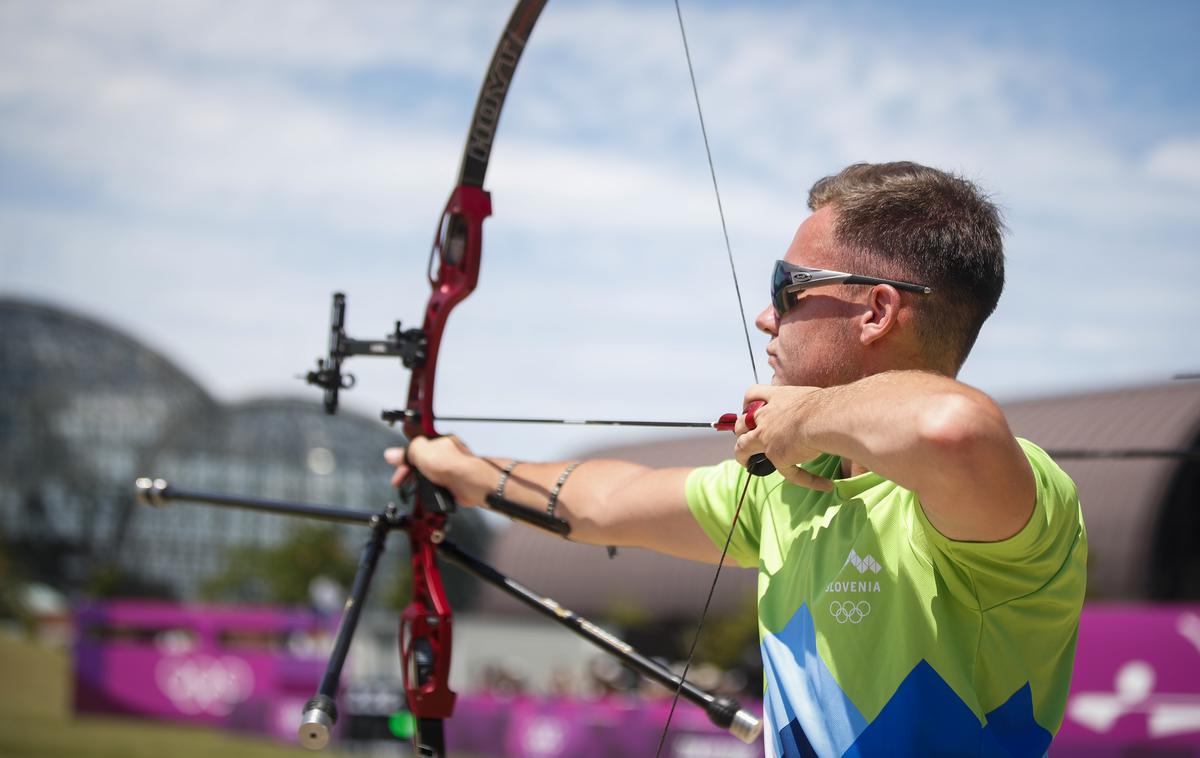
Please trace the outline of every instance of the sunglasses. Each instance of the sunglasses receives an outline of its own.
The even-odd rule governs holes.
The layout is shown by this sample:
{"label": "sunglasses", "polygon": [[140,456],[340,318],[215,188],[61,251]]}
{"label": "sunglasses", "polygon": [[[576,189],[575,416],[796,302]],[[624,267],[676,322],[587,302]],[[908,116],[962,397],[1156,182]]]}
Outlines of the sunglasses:
{"label": "sunglasses", "polygon": [[798,293],[810,288],[838,284],[864,284],[868,285],[887,284],[901,290],[924,294],[930,294],[933,290],[927,286],[901,281],[796,265],[782,260],[777,260],[773,271],[771,289],[771,297],[774,308],[778,317],[782,318],[798,301]]}

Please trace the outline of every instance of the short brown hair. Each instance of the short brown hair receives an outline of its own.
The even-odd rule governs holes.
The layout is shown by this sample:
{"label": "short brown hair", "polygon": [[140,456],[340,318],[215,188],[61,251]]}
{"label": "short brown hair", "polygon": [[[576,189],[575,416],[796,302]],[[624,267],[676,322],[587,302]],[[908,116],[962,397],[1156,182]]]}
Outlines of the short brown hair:
{"label": "short brown hair", "polygon": [[915,297],[917,331],[932,358],[939,363],[951,359],[956,370],[965,360],[985,320],[994,311],[1004,286],[1003,223],[998,209],[970,180],[909,161],[876,164],[858,163],[816,182],[809,193],[809,207],[814,211],[830,204],[836,211],[834,238],[850,250],[859,274],[905,279],[932,287],[932,295]]}

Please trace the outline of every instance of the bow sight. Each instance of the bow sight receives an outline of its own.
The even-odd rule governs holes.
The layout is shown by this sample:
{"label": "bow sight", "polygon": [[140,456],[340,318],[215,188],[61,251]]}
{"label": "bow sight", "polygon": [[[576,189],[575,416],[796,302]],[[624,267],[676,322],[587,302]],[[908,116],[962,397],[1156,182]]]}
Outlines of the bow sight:
{"label": "bow sight", "polygon": [[341,366],[344,359],[357,355],[364,355],[382,357],[400,357],[403,366],[410,370],[420,368],[426,361],[428,342],[425,332],[419,328],[404,330],[400,321],[396,321],[394,331],[382,340],[360,340],[349,338],[344,330],[346,302],[344,293],[336,292],[333,296],[327,358],[317,358],[317,369],[303,376],[307,383],[324,389],[324,406],[327,414],[332,414],[336,412],[340,390],[353,388],[355,381],[354,374],[342,374]]}

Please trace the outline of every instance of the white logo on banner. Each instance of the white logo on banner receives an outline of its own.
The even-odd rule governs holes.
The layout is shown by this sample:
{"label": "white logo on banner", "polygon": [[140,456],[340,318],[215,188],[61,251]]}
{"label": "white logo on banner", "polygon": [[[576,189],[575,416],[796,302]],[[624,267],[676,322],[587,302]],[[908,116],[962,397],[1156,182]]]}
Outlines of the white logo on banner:
{"label": "white logo on banner", "polygon": [[528,756],[556,756],[560,755],[564,747],[567,735],[566,727],[560,719],[552,717],[539,717],[528,726],[522,738],[522,742]]}
{"label": "white logo on banner", "polygon": [[[1135,713],[1145,713],[1147,734],[1153,738],[1167,737],[1200,731],[1200,695],[1192,693],[1153,693],[1157,675],[1152,665],[1144,660],[1129,660],[1117,671],[1112,692],[1081,692],[1071,697],[1067,709],[1068,718],[1098,733],[1108,733],[1122,716]],[[1200,617],[1186,612],[1177,620],[1176,631],[1200,650]]]}
{"label": "white logo on banner", "polygon": [[1200,617],[1192,613],[1183,613],[1178,620],[1176,628],[1178,633],[1182,636],[1194,646],[1198,654],[1200,654]]}
{"label": "white logo on banner", "polygon": [[224,716],[232,712],[234,706],[246,700],[253,690],[254,680],[253,671],[243,659],[228,655],[218,658],[206,655],[197,655],[184,658],[165,658],[159,661],[155,673],[156,682],[161,692],[169,698],[179,711],[189,715],[206,714]]}

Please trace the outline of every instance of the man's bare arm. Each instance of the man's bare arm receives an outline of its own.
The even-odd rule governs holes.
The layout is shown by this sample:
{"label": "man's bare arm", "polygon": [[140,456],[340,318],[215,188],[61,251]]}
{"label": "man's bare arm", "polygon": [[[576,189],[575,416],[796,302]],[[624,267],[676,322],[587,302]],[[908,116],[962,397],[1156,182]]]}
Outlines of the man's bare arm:
{"label": "man's bare arm", "polygon": [[[691,468],[655,469],[619,460],[587,460],[576,467],[560,490],[555,513],[571,525],[570,540],[591,544],[642,547],[679,557],[716,564],[721,554],[694,519],[685,499],[685,483]],[[392,483],[398,483],[406,473],[409,460],[432,481],[451,490],[460,505],[483,506],[486,495],[496,490],[506,459],[485,459],[476,456],[454,437],[432,439],[414,439],[407,449],[393,448],[384,453],[387,461],[398,467]],[[504,498],[537,511],[545,511],[550,494],[569,462],[520,463],[507,480]]]}
{"label": "man's bare arm", "polygon": [[807,460],[814,450],[836,454],[916,492],[931,523],[946,536],[956,540],[997,541],[1012,536],[1027,523],[1035,503],[1036,487],[1028,461],[1012,434],[999,407],[985,394],[946,376],[920,371],[894,371],[873,375],[850,384],[823,389],[796,387],[754,387],[746,397],[768,401],[756,414],[757,431],[739,427],[738,460],[762,450],[777,464]]}

